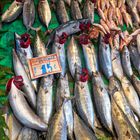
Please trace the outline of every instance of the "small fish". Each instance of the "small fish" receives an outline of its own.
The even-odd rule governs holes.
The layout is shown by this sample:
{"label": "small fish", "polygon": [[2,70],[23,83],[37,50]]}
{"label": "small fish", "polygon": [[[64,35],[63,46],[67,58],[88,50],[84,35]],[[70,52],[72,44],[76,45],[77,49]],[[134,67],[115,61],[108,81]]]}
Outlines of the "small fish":
{"label": "small fish", "polygon": [[29,102],[33,108],[36,108],[36,95],[30,80],[28,77],[24,68],[15,51],[13,48],[13,63],[15,75],[18,75],[16,76],[21,75],[23,77],[24,81],[24,87],[23,85],[22,90],[26,93],[26,97]]}
{"label": "small fish", "polygon": [[140,55],[140,34],[138,34],[137,37],[137,48]]}
{"label": "small fish", "polygon": [[46,27],[48,27],[51,20],[51,12],[50,7],[48,1],[49,0],[39,0],[38,7],[38,11],[40,20],[41,20]]}
{"label": "small fish", "polygon": [[88,129],[90,128],[86,126],[86,125],[82,120],[76,113],[75,111],[74,113],[74,132],[76,140],[97,140],[96,136],[95,135],[91,129]]}
{"label": "small fish", "polygon": [[71,15],[74,20],[78,19],[82,19],[82,14],[80,9],[79,4],[77,0],[72,0],[71,3]]}
{"label": "small fish", "polygon": [[125,74],[126,72],[126,75],[130,78],[131,77],[133,73],[130,60],[130,54],[128,48],[125,46],[124,45],[122,52],[122,64],[124,72]]}
{"label": "small fish", "polygon": [[91,21],[91,23],[94,23],[94,3],[88,0],[87,0],[84,5],[83,10],[83,18],[89,18]]}
{"label": "small fish", "polygon": [[23,127],[19,135],[17,140],[38,140],[38,138],[37,131],[33,129],[25,127]]}
{"label": "small fish", "polygon": [[65,23],[69,21],[69,17],[67,12],[66,9],[65,4],[63,0],[58,0],[56,6],[56,11],[58,18],[58,19],[61,24]]}
{"label": "small fish", "polygon": [[102,123],[109,132],[113,133],[112,119],[111,116],[111,105],[109,95],[106,89],[103,81],[99,72],[95,72],[97,73],[94,73],[92,78],[93,82],[93,91],[95,104],[97,111],[98,114]]}
{"label": "small fish", "polygon": [[16,76],[12,78],[8,81],[7,86],[7,92],[9,93],[8,96],[9,102],[14,114],[16,117],[21,123],[27,127],[41,131],[46,131],[47,129],[47,124],[40,119],[33,111],[28,104],[24,96],[25,95],[26,97],[26,93],[24,93],[20,90],[19,89],[24,85],[22,76]]}
{"label": "small fish", "polygon": [[68,61],[70,72],[73,78],[75,79],[76,73],[77,71],[77,73],[81,73],[82,69],[82,63],[80,57],[80,53],[77,45],[73,36],[72,37],[69,44],[67,48],[67,53]]}
{"label": "small fish", "polygon": [[109,44],[107,44],[103,41],[103,37],[100,38],[99,51],[99,59],[101,68],[103,71],[103,72],[108,79],[112,76],[113,76],[112,64],[111,57],[111,52]]}
{"label": "small fish", "polygon": [[13,2],[7,10],[2,14],[1,18],[1,22],[7,22],[5,23],[11,22],[17,18],[21,13],[22,12],[23,4],[22,0],[21,1],[19,0],[14,0]]}
{"label": "small fish", "polygon": [[26,0],[24,1],[23,10],[23,22],[25,26],[27,29],[28,31],[34,22],[35,18],[35,10],[34,1],[32,0]]}

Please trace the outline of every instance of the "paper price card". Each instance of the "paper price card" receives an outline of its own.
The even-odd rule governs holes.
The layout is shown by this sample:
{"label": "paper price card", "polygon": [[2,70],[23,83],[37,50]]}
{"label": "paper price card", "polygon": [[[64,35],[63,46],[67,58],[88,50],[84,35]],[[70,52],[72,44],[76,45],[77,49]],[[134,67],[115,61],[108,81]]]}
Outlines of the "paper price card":
{"label": "paper price card", "polygon": [[46,56],[33,58],[28,60],[29,70],[30,70],[31,78],[33,79],[49,75],[49,74],[60,73],[61,71],[61,66],[59,60],[59,59],[56,53],[54,54],[48,55]]}

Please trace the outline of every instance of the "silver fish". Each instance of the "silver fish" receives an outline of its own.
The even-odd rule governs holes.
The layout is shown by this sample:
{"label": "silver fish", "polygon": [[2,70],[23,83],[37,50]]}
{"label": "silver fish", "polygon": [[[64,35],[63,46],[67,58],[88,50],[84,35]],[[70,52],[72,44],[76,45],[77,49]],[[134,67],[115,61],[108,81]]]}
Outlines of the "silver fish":
{"label": "silver fish", "polygon": [[18,75],[16,76],[21,75],[23,77],[24,81],[24,86],[22,88],[25,93],[26,93],[26,97],[29,102],[34,109],[36,106],[36,97],[35,92],[32,86],[31,82],[28,77],[24,68],[15,51],[14,49],[13,51],[13,63],[15,75]]}
{"label": "silver fish", "polygon": [[[63,78],[59,78],[57,86],[56,96],[55,101],[56,109],[57,111],[62,104],[64,100],[65,102],[65,98],[69,98],[70,96],[70,92],[68,80],[67,73]],[[70,100],[68,100],[64,105],[64,111],[66,119],[68,131],[68,135],[69,139],[73,140],[74,139],[73,136],[74,123],[73,116],[72,108],[72,104]]]}
{"label": "silver fish", "polygon": [[99,59],[101,68],[103,72],[108,79],[112,76],[113,76],[112,64],[111,57],[111,52],[109,44],[107,44],[104,42],[103,41],[102,37],[100,38],[99,51]]}
{"label": "silver fish", "polygon": [[77,73],[81,73],[82,63],[80,57],[80,53],[77,45],[73,36],[72,37],[68,46],[67,47],[67,51],[68,61],[70,72],[73,78],[75,79],[76,73],[77,71]]}
{"label": "silver fish", "polygon": [[135,114],[136,112],[136,114],[140,119],[140,101],[138,96],[134,88],[130,82],[126,77],[123,77],[121,80],[122,87],[124,91],[124,94],[129,104],[134,112]]}
{"label": "silver fish", "polygon": [[91,21],[91,23],[94,23],[94,3],[88,0],[86,1],[85,2],[83,9],[83,18],[89,18]]}
{"label": "silver fish", "polygon": [[69,22],[69,17],[66,10],[64,1],[63,0],[59,0],[56,5],[56,14],[57,12],[58,19],[61,24],[66,23],[68,20]]}
{"label": "silver fish", "polygon": [[30,128],[24,127],[23,127],[19,135],[17,140],[38,140],[37,131]]}
{"label": "silver fish", "polygon": [[19,2],[15,0],[14,2],[13,0],[13,2],[7,10],[2,14],[1,18],[1,22],[11,22],[17,18],[21,13],[22,12],[23,4],[22,2]]}
{"label": "silver fish", "polygon": [[59,109],[54,115],[52,119],[48,128],[48,134],[46,140],[67,140],[67,125],[65,116],[64,111],[64,102],[63,104]]}
{"label": "silver fish", "polygon": [[94,110],[92,101],[88,85],[88,83],[86,82],[77,81],[76,83],[75,81],[75,86],[74,93],[76,97],[76,106],[78,113],[80,116],[85,122],[88,126],[94,130]]}
{"label": "silver fish", "polygon": [[[19,121],[24,125],[27,127],[41,131],[46,131],[47,129],[47,124],[44,123],[33,111],[28,104],[25,98],[24,99],[24,94],[26,97],[26,94],[21,91],[16,87],[15,83],[12,83],[15,81],[13,80],[11,84],[11,88],[9,94],[9,102],[14,114]],[[19,80],[18,82],[20,82]]]}
{"label": "silver fish", "polygon": [[108,131],[113,132],[112,120],[111,115],[111,105],[108,92],[107,91],[104,84],[100,74],[98,71],[96,74],[95,72],[92,78],[93,82],[93,92],[95,101],[95,105],[97,110],[97,114],[98,113],[102,123]]}
{"label": "silver fish", "polygon": [[39,16],[41,20],[43,23],[44,25],[45,23],[46,27],[48,27],[51,20],[51,12],[50,7],[48,1],[49,0],[39,0],[38,7]]}
{"label": "silver fish", "polygon": [[76,113],[75,111],[74,113],[74,132],[76,140],[97,140],[97,139],[94,133],[92,133],[94,132],[90,130],[89,127],[86,126],[86,125]]}
{"label": "silver fish", "polygon": [[124,45],[122,52],[122,64],[124,72],[124,74],[125,72],[127,76],[130,77],[131,77],[133,73],[130,60],[130,54],[128,48],[125,46]]}
{"label": "silver fish", "polygon": [[27,29],[28,31],[34,22],[35,18],[35,10],[34,1],[32,0],[26,0],[24,1],[23,10],[23,22],[25,26]]}
{"label": "silver fish", "polygon": [[137,48],[140,55],[140,34],[138,34],[137,37]]}
{"label": "silver fish", "polygon": [[139,73],[140,75],[140,58],[139,60],[140,56],[136,47],[136,45],[133,45],[133,44],[129,46],[130,57],[133,64],[136,69]]}
{"label": "silver fish", "polygon": [[95,72],[98,71],[98,63],[97,58],[96,51],[93,44],[90,42],[86,45],[83,45],[82,43],[82,47],[83,51],[86,64],[86,69],[87,67],[90,76],[93,75],[91,74]]}
{"label": "silver fish", "polygon": [[72,0],[71,3],[71,15],[74,20],[78,19],[82,19],[82,14],[80,9],[79,4],[77,0]]}

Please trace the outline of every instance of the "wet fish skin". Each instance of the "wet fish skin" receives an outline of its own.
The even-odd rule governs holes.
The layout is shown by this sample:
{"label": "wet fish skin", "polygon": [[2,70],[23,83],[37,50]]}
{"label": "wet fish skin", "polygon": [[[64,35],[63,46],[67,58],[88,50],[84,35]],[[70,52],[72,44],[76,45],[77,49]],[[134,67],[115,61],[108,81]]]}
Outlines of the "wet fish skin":
{"label": "wet fish skin", "polygon": [[77,81],[75,84],[75,86],[74,93],[76,97],[75,101],[76,99],[76,105],[77,111],[78,113],[85,122],[87,125],[88,126],[92,129],[94,130],[94,110],[92,101],[88,85],[88,83],[86,82]]}
{"label": "wet fish skin", "polygon": [[19,135],[17,140],[38,140],[37,131],[33,129],[25,127],[23,127]]}
{"label": "wet fish skin", "polygon": [[74,132],[76,139],[77,140],[86,140],[84,139],[89,140],[97,140],[97,139],[95,135],[93,132],[93,131],[90,130],[89,127],[86,126],[86,125],[82,120],[76,113],[75,111],[74,114]]}
{"label": "wet fish skin", "polygon": [[51,20],[51,12],[50,7],[48,1],[49,0],[39,0],[38,7],[39,17],[43,23],[44,25],[45,23],[46,27],[48,27]]}
{"label": "wet fish skin", "polygon": [[73,36],[72,35],[69,45],[67,47],[67,53],[68,61],[70,72],[73,78],[75,79],[76,73],[77,71],[77,73],[81,73],[82,63],[80,57],[80,53],[77,45]]}
{"label": "wet fish skin", "polygon": [[15,85],[12,83],[10,92],[9,93],[9,102],[14,114],[19,121],[24,125],[27,127],[41,131],[46,131],[47,129],[47,124],[44,123],[33,111],[28,104],[23,94],[25,94],[26,96],[26,94],[17,89]]}
{"label": "wet fish skin", "polygon": [[100,74],[99,72],[95,73],[94,73],[92,78],[93,86],[93,93],[95,101],[95,105],[97,109],[97,112],[100,118],[102,123],[108,131],[112,133],[113,131],[112,121],[111,114],[111,105],[109,95],[106,89]]}
{"label": "wet fish skin", "polygon": [[[66,98],[68,97],[69,99],[70,95],[70,91],[69,86],[67,73],[64,77],[60,77],[58,81],[56,94],[55,103],[55,107],[57,111],[61,106],[64,103],[62,102],[68,99],[64,99],[66,96]],[[70,140],[73,140],[74,138],[73,134],[74,124],[73,113],[72,109],[72,105],[71,100],[69,100],[64,104],[64,111],[66,119],[68,131],[68,136]]]}
{"label": "wet fish skin", "polygon": [[98,62],[97,58],[96,51],[93,44],[90,42],[86,45],[83,45],[82,43],[82,47],[83,51],[86,64],[86,69],[87,67],[90,76],[92,76],[92,73],[96,73],[94,72],[98,71]]}
{"label": "wet fish skin", "polygon": [[140,34],[138,34],[137,37],[137,48],[140,55]]}
{"label": "wet fish skin", "polygon": [[18,57],[14,49],[13,52],[13,63],[15,75],[18,75],[16,76],[21,75],[23,77],[24,81],[23,83],[24,83],[23,87],[22,88],[25,93],[26,93],[26,97],[32,107],[35,108],[36,106],[36,97],[35,92],[31,84],[31,82],[28,77],[21,62]]}
{"label": "wet fish skin", "polygon": [[63,0],[59,0],[56,5],[56,14],[57,12],[58,19],[61,24],[65,23],[69,21],[69,17],[67,12],[66,9],[65,4]]}
{"label": "wet fish skin", "polygon": [[83,18],[89,18],[91,21],[91,23],[94,23],[94,3],[88,0],[87,0],[84,5],[83,10]]}
{"label": "wet fish skin", "polygon": [[82,14],[80,9],[79,4],[77,0],[72,0],[71,3],[71,15],[74,20],[78,19],[82,19]]}
{"label": "wet fish skin", "polygon": [[1,18],[1,22],[8,22],[6,23],[11,22],[14,20],[21,14],[23,6],[23,3],[21,2],[17,2],[16,0],[14,1],[13,2],[7,10],[2,14]]}
{"label": "wet fish skin", "polygon": [[133,73],[130,60],[130,54],[128,48],[125,46],[124,45],[122,52],[122,64],[124,72],[129,78],[131,77]]}
{"label": "wet fish skin", "polygon": [[99,60],[101,68],[103,72],[108,79],[112,76],[113,76],[112,64],[111,57],[111,52],[109,44],[104,43],[102,39],[102,36],[101,39],[99,46]]}
{"label": "wet fish skin", "polygon": [[34,24],[35,16],[35,10],[34,1],[32,0],[26,0],[24,1],[23,10],[23,22],[27,30],[31,29],[30,28],[31,25],[32,27],[33,22]]}

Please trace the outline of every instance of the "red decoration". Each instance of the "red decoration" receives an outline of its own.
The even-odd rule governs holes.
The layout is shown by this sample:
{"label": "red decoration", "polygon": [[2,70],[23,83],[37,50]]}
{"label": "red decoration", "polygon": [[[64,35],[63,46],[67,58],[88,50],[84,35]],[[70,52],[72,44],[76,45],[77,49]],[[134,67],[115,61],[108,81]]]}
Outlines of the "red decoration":
{"label": "red decoration", "polygon": [[87,34],[83,34],[81,35],[80,35],[79,39],[79,43],[85,45],[87,45],[89,42],[89,36]]}
{"label": "red decoration", "polygon": [[30,36],[31,35],[24,33],[26,34],[21,35],[21,38],[20,43],[21,47],[26,48],[28,48],[31,43]]}
{"label": "red decoration", "polygon": [[91,23],[89,22],[85,23],[80,23],[79,27],[81,30],[82,31],[86,31],[87,30],[88,31],[90,29],[91,25]]}
{"label": "red decoration", "polygon": [[59,42],[60,44],[64,44],[66,41],[68,37],[67,33],[63,32],[61,36],[57,37],[59,38]]}
{"label": "red decoration", "polygon": [[82,69],[82,74],[80,76],[80,80],[81,82],[85,82],[88,81],[89,76],[88,75],[88,70],[85,68]]}
{"label": "red decoration", "polygon": [[106,34],[104,38],[104,42],[107,44],[109,44],[109,39],[111,36],[111,34],[107,33],[109,34]]}

